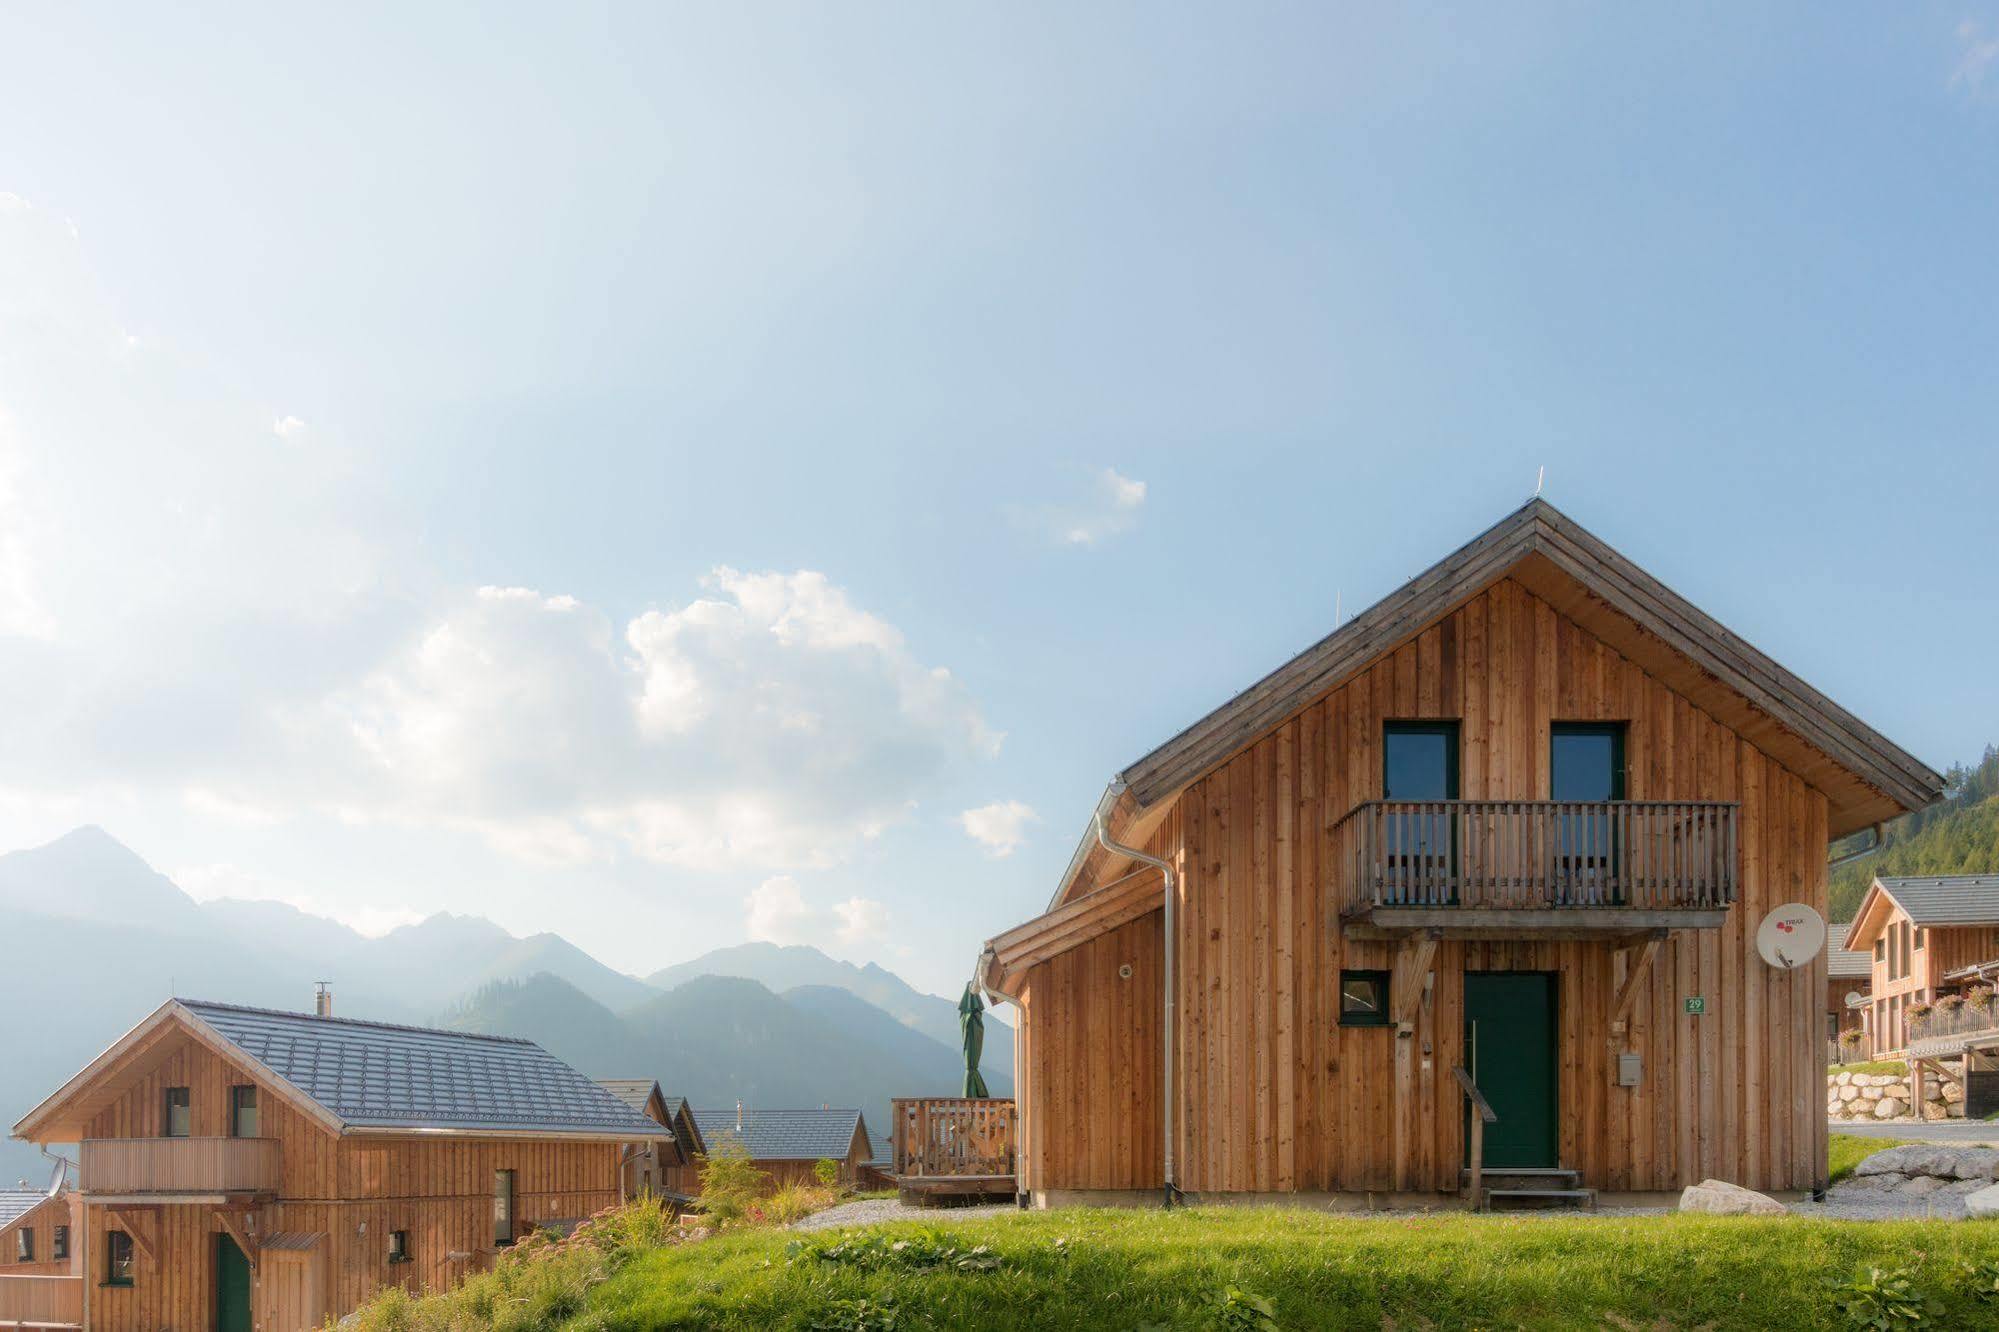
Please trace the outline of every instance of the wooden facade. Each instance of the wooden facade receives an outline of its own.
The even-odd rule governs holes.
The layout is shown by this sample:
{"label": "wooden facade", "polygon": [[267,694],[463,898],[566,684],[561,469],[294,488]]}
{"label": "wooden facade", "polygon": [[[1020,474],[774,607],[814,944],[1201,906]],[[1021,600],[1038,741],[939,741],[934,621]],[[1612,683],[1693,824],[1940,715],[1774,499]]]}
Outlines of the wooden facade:
{"label": "wooden facade", "polygon": [[1952,975],[1985,965],[1991,972],[1986,983],[1999,979],[1999,920],[1945,925],[1918,923],[1890,887],[1877,879],[1863,898],[1848,936],[1852,948],[1866,953],[1871,960],[1866,1027],[1870,1053],[1877,1058],[1907,1051],[1911,1038],[1911,1010],[1962,989],[1966,978]]}
{"label": "wooden facade", "polygon": [[[233,1059],[187,1028],[168,1021],[49,1112],[36,1131],[40,1141],[82,1140],[79,1233],[73,1245],[89,1327],[107,1332],[206,1329],[216,1324],[221,1249],[231,1247],[250,1262],[251,1313],[260,1332],[303,1332],[350,1311],[383,1288],[445,1289],[489,1264],[504,1245],[495,1228],[497,1172],[511,1171],[515,1239],[536,1227],[580,1220],[619,1201],[620,1143],[528,1134],[492,1136],[342,1132],[298,1104],[298,1094],[252,1060]],[[256,1088],[256,1136],[232,1137],[232,1091]],[[168,1088],[186,1088],[189,1137],[163,1137]],[[133,1266],[129,1283],[114,1279],[109,1268],[114,1232],[131,1238]]]}
{"label": "wooden facade", "polygon": [[[77,1274],[75,1251],[76,1238],[80,1230],[80,1203],[74,1190],[65,1190],[51,1195],[0,1229],[0,1277],[68,1276]],[[24,1260],[19,1256],[24,1232],[30,1237],[33,1258]],[[0,1326],[7,1321],[4,1299],[0,1299]],[[58,1257],[60,1247],[69,1249],[66,1255]]]}
{"label": "wooden facade", "polygon": [[[1717,1176],[1761,1190],[1802,1191],[1824,1184],[1823,1041],[1824,955],[1791,971],[1765,965],[1753,942],[1758,923],[1780,903],[1826,908],[1826,847],[1836,821],[1825,791],[1760,743],[1675,686],[1685,673],[1649,669],[1569,612],[1589,600],[1504,575],[1464,594],[1434,619],[1382,633],[1337,676],[1178,786],[1144,803],[1116,785],[1100,809],[1122,839],[1169,863],[1175,876],[1174,1158],[1176,1187],[1192,1195],[1417,1195],[1459,1192],[1466,1158],[1464,1098],[1453,1072],[1464,1063],[1467,978],[1492,971],[1553,976],[1558,1163],[1597,1190],[1648,1194]],[[1157,1191],[1163,1182],[1161,875],[1127,857],[1085,846],[1050,911],[987,945],[986,984],[1020,1006],[1021,1185],[1036,1196]],[[1551,734],[1556,723],[1608,723],[1621,729],[1623,802],[1679,802],[1642,815],[1614,808],[1601,844],[1622,847],[1624,874],[1641,835],[1686,863],[1602,897],[1609,870],[1582,886],[1534,831],[1558,816],[1530,805],[1509,825],[1506,802],[1551,801]],[[1384,726],[1393,722],[1454,722],[1457,787],[1435,859],[1452,885],[1384,878],[1385,854],[1351,855],[1353,814],[1384,798]],[[1394,1019],[1377,1026],[1340,1022],[1342,972],[1388,977]],[[1539,877],[1491,872],[1509,838],[1528,840]],[[1258,707],[1260,685],[1229,706]]]}

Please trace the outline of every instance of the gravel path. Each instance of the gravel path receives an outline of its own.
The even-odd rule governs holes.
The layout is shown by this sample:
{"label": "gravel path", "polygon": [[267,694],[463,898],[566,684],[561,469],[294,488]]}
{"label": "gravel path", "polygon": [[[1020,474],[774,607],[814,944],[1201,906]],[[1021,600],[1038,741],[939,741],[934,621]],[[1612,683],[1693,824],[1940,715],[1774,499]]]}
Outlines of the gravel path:
{"label": "gravel path", "polygon": [[1839,1220],[1894,1220],[1917,1219],[1961,1220],[1965,1217],[1964,1196],[1990,1184],[1990,1180],[1959,1181],[1918,1197],[1899,1192],[1900,1176],[1876,1176],[1844,1181],[1829,1190],[1823,1203],[1793,1203],[1790,1210],[1798,1216]]}
{"label": "gravel path", "polygon": [[1920,1123],[1905,1122],[1862,1123],[1847,1121],[1830,1121],[1830,1132],[1861,1136],[1898,1138],[1902,1140],[1959,1144],[1983,1144],[1999,1145],[1999,1123],[1979,1121],[1946,1120]]}
{"label": "gravel path", "polygon": [[1014,1204],[987,1204],[945,1208],[908,1206],[895,1199],[870,1199],[841,1204],[804,1218],[791,1226],[793,1230],[808,1231],[908,1220],[921,1220],[939,1222],[988,1217],[1019,1211]]}

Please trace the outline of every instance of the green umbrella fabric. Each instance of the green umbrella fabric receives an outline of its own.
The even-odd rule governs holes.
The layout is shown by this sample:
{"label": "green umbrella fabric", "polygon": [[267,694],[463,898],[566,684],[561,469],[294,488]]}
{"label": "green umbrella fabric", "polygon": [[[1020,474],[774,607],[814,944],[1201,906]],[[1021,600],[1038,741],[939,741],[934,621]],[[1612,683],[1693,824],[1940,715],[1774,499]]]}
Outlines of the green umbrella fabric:
{"label": "green umbrella fabric", "polygon": [[968,982],[958,1007],[966,1066],[963,1095],[968,1098],[987,1098],[990,1094],[980,1071],[980,1064],[984,1034],[983,1003]]}

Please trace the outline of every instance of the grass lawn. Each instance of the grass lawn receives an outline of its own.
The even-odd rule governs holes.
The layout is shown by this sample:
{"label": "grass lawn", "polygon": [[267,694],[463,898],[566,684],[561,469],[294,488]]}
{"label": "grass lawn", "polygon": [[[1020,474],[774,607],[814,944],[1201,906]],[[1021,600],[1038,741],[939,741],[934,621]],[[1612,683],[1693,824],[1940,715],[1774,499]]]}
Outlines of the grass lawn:
{"label": "grass lawn", "polygon": [[[1999,1278],[1999,1224],[1933,1222],[1861,1223],[1683,1216],[1591,1219],[1441,1215],[1426,1218],[1356,1219],[1290,1209],[1194,1209],[1170,1213],[1077,1209],[799,1235],[779,1230],[749,1230],[694,1243],[606,1256],[591,1251],[520,1263],[505,1278],[478,1277],[457,1295],[417,1301],[395,1296],[364,1311],[359,1332],[450,1332],[478,1327],[513,1332],[608,1332],[644,1329],[937,1329],[1340,1328],[1819,1328],[1841,1325],[1834,1285],[1875,1266],[1908,1268],[1913,1287],[1935,1302],[1937,1327],[1999,1326],[1999,1306],[1978,1301],[1972,1269],[1983,1265],[1986,1288]],[[1241,1312],[1252,1298],[1268,1301],[1276,1322],[1226,1318],[1220,1306],[1233,1289]]]}
{"label": "grass lawn", "polygon": [[1827,1070],[1829,1076],[1845,1073],[1879,1075],[1905,1076],[1909,1070],[1906,1062],[1897,1060],[1879,1060],[1871,1061],[1832,1065]]}
{"label": "grass lawn", "polygon": [[1907,1145],[1906,1140],[1833,1133],[1829,1137],[1829,1181],[1834,1185],[1851,1175],[1858,1164],[1869,1156],[1892,1147]]}

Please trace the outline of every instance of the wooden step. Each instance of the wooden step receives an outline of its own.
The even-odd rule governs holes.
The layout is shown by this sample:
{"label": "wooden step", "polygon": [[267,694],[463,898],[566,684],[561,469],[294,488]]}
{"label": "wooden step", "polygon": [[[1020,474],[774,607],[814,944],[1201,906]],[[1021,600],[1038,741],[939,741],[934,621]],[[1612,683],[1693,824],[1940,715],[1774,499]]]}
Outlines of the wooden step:
{"label": "wooden step", "polygon": [[1489,1188],[1484,1191],[1483,1210],[1596,1210],[1596,1190],[1581,1188]]}
{"label": "wooden step", "polygon": [[[1562,1168],[1521,1168],[1503,1169],[1487,1168],[1483,1173],[1483,1185],[1489,1189],[1576,1189],[1580,1187],[1580,1172]],[[1467,1169],[1461,1171],[1460,1184],[1461,1190],[1471,1186],[1471,1172]]]}

